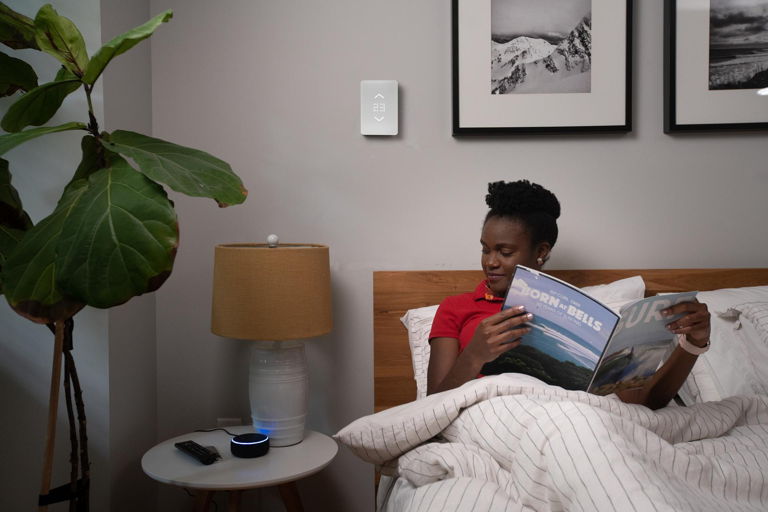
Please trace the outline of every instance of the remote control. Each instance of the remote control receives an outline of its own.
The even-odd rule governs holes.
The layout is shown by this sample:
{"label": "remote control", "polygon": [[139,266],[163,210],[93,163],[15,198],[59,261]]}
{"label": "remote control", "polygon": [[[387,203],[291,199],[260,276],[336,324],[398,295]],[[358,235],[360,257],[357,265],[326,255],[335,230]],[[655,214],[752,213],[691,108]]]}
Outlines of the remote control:
{"label": "remote control", "polygon": [[196,459],[203,464],[208,465],[213,463],[218,457],[218,455],[195,442],[190,440],[174,443],[178,449]]}

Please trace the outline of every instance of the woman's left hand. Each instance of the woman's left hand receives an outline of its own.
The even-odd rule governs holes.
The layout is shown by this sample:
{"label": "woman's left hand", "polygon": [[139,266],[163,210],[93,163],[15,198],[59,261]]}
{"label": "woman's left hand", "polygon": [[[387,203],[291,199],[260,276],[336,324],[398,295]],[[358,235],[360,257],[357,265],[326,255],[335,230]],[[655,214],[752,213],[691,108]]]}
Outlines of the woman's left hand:
{"label": "woman's left hand", "polygon": [[664,317],[680,314],[685,315],[677,320],[667,325],[668,330],[676,334],[685,334],[688,341],[694,345],[703,347],[709,342],[711,330],[710,319],[710,314],[706,305],[697,301],[678,303],[660,312]]}

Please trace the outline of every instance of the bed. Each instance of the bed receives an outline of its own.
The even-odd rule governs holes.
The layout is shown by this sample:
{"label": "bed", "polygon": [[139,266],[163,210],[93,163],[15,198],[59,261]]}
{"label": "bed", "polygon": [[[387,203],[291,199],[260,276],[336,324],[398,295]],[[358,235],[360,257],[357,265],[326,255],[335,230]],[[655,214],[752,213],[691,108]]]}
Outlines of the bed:
{"label": "bed", "polygon": [[594,286],[602,293],[617,293],[616,284],[642,277],[644,295],[697,289],[713,314],[713,349],[698,361],[686,385],[688,407],[669,406],[656,412],[617,400],[554,387],[527,376],[511,374],[482,378],[450,391],[423,398],[424,356],[413,339],[415,331],[425,332],[431,310],[446,296],[472,290],[483,277],[480,271],[402,271],[374,273],[374,414],[357,420],[340,431],[335,437],[362,459],[377,465],[383,475],[376,500],[381,510],[768,510],[768,483],[763,473],[768,466],[768,305],[768,269],[633,269],[629,270],[565,270],[548,272],[578,286]]}

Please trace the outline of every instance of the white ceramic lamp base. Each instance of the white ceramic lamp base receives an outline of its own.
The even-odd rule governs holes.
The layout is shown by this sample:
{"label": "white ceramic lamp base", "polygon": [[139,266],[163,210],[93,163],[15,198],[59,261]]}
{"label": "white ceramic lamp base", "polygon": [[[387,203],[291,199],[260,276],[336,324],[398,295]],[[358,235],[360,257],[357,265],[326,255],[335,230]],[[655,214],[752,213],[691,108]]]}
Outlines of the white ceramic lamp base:
{"label": "white ceramic lamp base", "polygon": [[287,446],[299,443],[304,437],[308,398],[308,373],[303,341],[257,341],[252,343],[249,381],[249,391],[253,426],[255,430],[270,436],[270,446]]}

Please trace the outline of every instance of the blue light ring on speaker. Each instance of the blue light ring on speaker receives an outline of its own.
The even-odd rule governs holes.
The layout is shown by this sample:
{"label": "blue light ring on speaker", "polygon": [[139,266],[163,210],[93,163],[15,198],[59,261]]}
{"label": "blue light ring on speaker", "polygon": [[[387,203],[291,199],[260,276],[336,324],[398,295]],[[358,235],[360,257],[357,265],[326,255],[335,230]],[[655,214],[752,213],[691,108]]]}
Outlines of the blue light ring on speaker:
{"label": "blue light ring on speaker", "polygon": [[258,433],[247,433],[235,436],[231,441],[230,446],[232,455],[242,458],[253,458],[265,455],[269,450],[269,437],[264,434]]}

